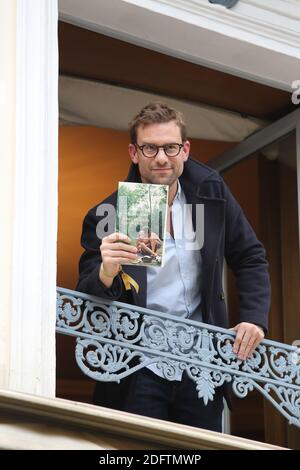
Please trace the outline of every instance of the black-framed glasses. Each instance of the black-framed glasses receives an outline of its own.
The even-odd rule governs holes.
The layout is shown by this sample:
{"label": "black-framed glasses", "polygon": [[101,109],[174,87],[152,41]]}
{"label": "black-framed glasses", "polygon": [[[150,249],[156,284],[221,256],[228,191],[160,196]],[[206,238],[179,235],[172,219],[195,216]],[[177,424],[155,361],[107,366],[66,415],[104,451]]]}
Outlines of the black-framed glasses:
{"label": "black-framed glasses", "polygon": [[176,157],[180,152],[183,147],[183,144],[175,143],[169,143],[171,144],[166,144],[162,146],[158,146],[154,144],[145,144],[141,146],[137,144],[135,144],[142,152],[145,157],[148,158],[155,158],[158,153],[160,148],[162,148],[167,156],[170,157]]}

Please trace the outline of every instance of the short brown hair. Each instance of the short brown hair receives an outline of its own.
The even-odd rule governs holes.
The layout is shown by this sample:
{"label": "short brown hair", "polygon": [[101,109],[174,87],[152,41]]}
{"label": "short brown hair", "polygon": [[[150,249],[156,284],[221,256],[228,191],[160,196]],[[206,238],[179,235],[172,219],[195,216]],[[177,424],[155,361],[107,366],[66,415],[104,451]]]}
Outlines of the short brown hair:
{"label": "short brown hair", "polygon": [[178,111],[170,107],[166,104],[161,102],[152,102],[145,106],[133,119],[129,124],[129,128],[130,136],[131,143],[135,144],[137,140],[137,130],[140,125],[145,126],[150,124],[161,123],[166,123],[174,120],[179,127],[181,132],[182,142],[186,141],[187,138],[186,125],[183,119],[183,115]]}

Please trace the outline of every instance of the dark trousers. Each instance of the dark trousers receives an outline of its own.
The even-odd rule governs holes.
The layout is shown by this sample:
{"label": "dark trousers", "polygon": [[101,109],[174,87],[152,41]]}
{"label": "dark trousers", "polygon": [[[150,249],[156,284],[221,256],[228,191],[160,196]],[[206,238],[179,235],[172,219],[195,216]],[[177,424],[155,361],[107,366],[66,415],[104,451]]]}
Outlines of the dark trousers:
{"label": "dark trousers", "polygon": [[175,422],[201,428],[222,432],[223,393],[219,387],[215,389],[214,400],[205,405],[202,399],[198,399],[196,384],[188,378],[187,374],[183,373],[182,381],[169,381],[158,376],[147,368],[144,368],[135,373],[130,385],[129,392],[125,404],[125,411],[146,416]]}

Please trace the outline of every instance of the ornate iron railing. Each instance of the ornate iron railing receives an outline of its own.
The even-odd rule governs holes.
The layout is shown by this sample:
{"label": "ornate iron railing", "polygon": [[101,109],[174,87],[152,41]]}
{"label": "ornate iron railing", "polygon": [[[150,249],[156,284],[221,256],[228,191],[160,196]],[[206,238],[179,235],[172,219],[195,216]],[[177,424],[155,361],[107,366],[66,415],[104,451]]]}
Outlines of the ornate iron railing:
{"label": "ornate iron railing", "polygon": [[206,404],[214,398],[215,388],[221,386],[226,382],[231,382],[233,391],[238,397],[243,398],[254,389],[262,393],[272,404],[290,423],[300,427],[300,371],[299,348],[268,340],[263,341],[248,360],[243,361],[238,359],[232,350],[235,335],[233,331],[151,310],[87,295],[79,292],[57,288],[57,332],[76,337],[77,341],[75,354],[77,363],[84,374],[98,381],[118,381],[147,365],[155,363],[167,380],[171,380],[180,372],[185,371],[195,384],[199,396]]}

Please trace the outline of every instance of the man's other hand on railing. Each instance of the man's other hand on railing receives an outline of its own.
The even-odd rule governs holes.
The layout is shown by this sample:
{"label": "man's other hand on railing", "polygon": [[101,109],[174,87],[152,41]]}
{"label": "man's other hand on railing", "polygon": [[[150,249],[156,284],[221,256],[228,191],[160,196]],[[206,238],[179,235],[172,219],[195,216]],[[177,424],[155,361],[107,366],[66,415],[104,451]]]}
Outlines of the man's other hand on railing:
{"label": "man's other hand on railing", "polygon": [[241,322],[232,329],[237,332],[233,348],[233,352],[237,355],[239,359],[244,360],[250,357],[253,352],[264,338],[264,333],[263,328],[259,326],[254,324],[245,322]]}

